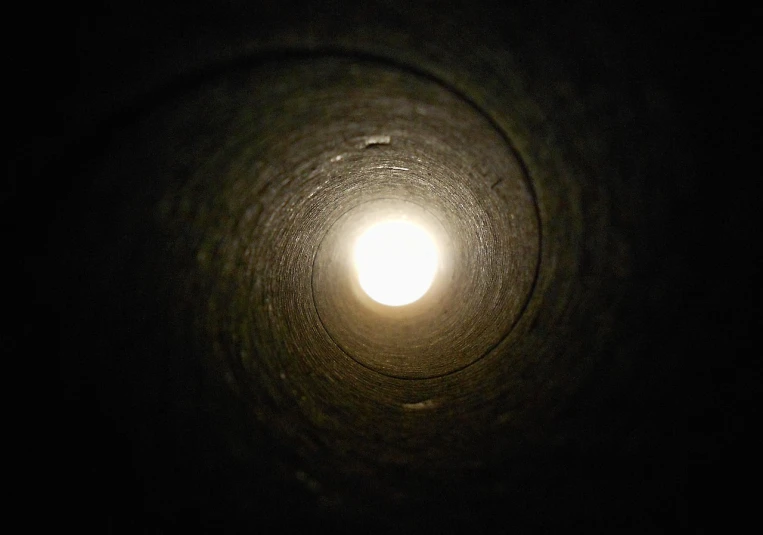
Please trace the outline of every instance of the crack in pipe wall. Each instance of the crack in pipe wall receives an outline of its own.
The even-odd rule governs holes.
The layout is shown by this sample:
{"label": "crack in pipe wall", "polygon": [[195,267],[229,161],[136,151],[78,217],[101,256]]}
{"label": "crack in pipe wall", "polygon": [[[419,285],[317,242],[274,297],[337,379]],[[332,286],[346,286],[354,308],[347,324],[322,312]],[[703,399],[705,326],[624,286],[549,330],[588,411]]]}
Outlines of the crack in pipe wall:
{"label": "crack in pipe wall", "polygon": [[[522,529],[562,528],[582,522],[611,527],[628,518],[632,529],[680,525],[683,490],[680,435],[680,378],[691,319],[677,298],[692,284],[683,280],[688,261],[676,247],[681,237],[666,233],[695,172],[679,137],[674,101],[617,51],[630,49],[591,21],[571,31],[559,14],[547,29],[534,12],[515,8],[434,10],[424,4],[403,8],[395,2],[381,9],[341,4],[341,14],[312,7],[290,13],[268,4],[241,18],[225,15],[184,41],[180,23],[141,36],[119,24],[139,52],[100,73],[81,74],[89,86],[64,99],[63,109],[80,110],[71,130],[90,133],[59,167],[69,179],[50,234],[50,255],[60,271],[56,286],[64,380],[77,434],[110,453],[73,454],[94,470],[85,479],[113,491],[119,503],[99,498],[110,523],[161,530],[303,529],[320,522],[340,530],[460,530],[501,525]],[[347,224],[365,205],[393,200],[414,203],[437,221],[449,242],[451,280],[416,307],[411,331],[356,304],[335,264]],[[567,48],[555,31],[574,37]]]}

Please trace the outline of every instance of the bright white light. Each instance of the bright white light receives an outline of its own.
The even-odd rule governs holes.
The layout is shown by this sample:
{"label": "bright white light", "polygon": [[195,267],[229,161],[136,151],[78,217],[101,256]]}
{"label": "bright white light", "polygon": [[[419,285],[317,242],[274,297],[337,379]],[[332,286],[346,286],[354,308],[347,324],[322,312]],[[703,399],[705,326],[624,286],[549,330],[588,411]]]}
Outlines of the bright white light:
{"label": "bright white light", "polygon": [[354,258],[361,288],[376,302],[390,306],[400,306],[412,303],[421,298],[429,289],[434,279],[438,266],[438,251],[432,237],[421,227],[405,220],[392,220],[377,224],[368,229],[355,243]]}

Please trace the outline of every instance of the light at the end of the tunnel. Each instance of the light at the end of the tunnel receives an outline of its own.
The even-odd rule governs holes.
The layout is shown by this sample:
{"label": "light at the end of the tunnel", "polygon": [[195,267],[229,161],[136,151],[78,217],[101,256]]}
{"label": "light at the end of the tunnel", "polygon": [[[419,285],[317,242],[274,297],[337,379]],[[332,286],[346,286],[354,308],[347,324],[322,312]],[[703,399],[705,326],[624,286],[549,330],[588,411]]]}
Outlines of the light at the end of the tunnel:
{"label": "light at the end of the tunnel", "polygon": [[406,220],[391,220],[374,225],[361,235],[355,245],[354,260],[360,286],[370,298],[381,304],[389,306],[402,306],[415,302],[425,295],[434,281],[439,262],[437,246],[429,233],[419,226]]}

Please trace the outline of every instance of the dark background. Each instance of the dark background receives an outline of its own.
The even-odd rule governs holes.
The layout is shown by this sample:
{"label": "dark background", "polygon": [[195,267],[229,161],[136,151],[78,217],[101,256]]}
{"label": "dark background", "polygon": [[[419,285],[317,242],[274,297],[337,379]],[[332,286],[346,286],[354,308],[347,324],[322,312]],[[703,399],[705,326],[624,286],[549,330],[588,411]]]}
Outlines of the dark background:
{"label": "dark background", "polygon": [[[754,16],[727,7],[696,5],[690,12],[664,3],[627,4],[576,1],[557,8],[539,1],[530,7],[483,2],[462,5],[389,3],[384,6],[269,2],[230,2],[176,5],[165,1],[146,9],[127,2],[104,2],[42,15],[30,11],[23,24],[25,39],[9,54],[15,91],[11,105],[18,113],[8,187],[2,197],[11,237],[6,249],[30,284],[20,326],[4,343],[10,353],[33,355],[39,347],[55,355],[51,367],[58,380],[49,401],[45,478],[67,525],[93,532],[280,531],[312,528],[456,531],[478,526],[508,531],[609,529],[619,531],[702,531],[714,520],[730,521],[745,512],[745,501],[734,497],[740,485],[737,462],[754,433],[750,428],[760,415],[752,408],[759,389],[757,366],[760,289],[757,245],[760,166],[759,104],[751,99],[750,73],[758,69],[749,58],[755,41]],[[672,356],[653,378],[633,377],[634,392],[651,394],[644,403],[604,407],[596,422],[649,422],[645,447],[626,457],[594,448],[526,458],[524,462],[540,466],[541,483],[524,483],[508,498],[465,506],[434,498],[418,511],[379,510],[368,514],[330,513],[314,505],[304,490],[276,478],[267,468],[279,444],[259,450],[247,474],[223,460],[200,471],[189,469],[197,459],[213,460],[221,444],[198,446],[175,443],[184,433],[162,432],[158,423],[149,425],[157,434],[151,449],[134,423],[154,418],[135,408],[96,372],[80,373],[94,359],[109,359],[107,354],[92,354],[105,330],[87,324],[71,330],[70,316],[89,305],[76,299],[95,267],[59,265],[55,254],[76,238],[72,210],[60,208],[76,201],[78,176],[103,146],[104,132],[194,81],[194,58],[211,68],[218,53],[166,62],[175,50],[199,50],[199,43],[219,43],[246,30],[288,26],[295,21],[342,19],[349,10],[348,24],[412,28],[405,18],[423,21],[425,16],[470,28],[481,27],[487,38],[522,48],[533,61],[551,49],[575,87],[588,88],[605,79],[612,91],[645,84],[661,88],[670,103],[671,125],[689,177],[664,177],[682,186],[655,191],[655,203],[669,206],[663,244],[649,252],[656,258],[667,249],[678,262],[662,307],[673,312],[655,322],[642,320],[643,338]],[[155,72],[159,56],[172,69]],[[190,421],[179,424],[198,429],[211,424]]]}

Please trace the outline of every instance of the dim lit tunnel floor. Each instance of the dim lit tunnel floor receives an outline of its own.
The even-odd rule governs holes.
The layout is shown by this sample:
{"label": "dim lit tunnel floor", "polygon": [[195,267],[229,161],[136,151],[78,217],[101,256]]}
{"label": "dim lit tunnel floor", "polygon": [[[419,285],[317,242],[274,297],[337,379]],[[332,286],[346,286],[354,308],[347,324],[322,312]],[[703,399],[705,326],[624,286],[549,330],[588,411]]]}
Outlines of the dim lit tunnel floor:
{"label": "dim lit tunnel floor", "polygon": [[[696,74],[691,52],[660,32],[659,23],[579,6],[556,12],[536,8],[457,9],[337,6],[329,10],[266,5],[243,12],[192,10],[181,17],[171,10],[151,18],[124,12],[80,23],[78,84],[56,103],[65,142],[49,146],[39,172],[52,191],[40,201],[51,209],[47,255],[58,275],[41,290],[57,324],[64,400],[61,411],[61,492],[72,497],[66,516],[89,527],[124,532],[292,531],[324,526],[334,531],[417,532],[609,528],[624,531],[688,528],[688,457],[720,455],[706,438],[717,421],[695,422],[693,414],[718,419],[720,401],[712,397],[702,358],[687,359],[704,346],[720,350],[732,338],[743,348],[745,327],[718,296],[730,283],[706,281],[721,254],[699,268],[691,262],[701,237],[714,238],[743,223],[743,216],[714,227],[701,214],[704,143],[694,112],[704,96],[682,94]],[[436,237],[441,259],[430,290],[411,306],[387,307],[369,301],[353,279],[350,248],[363,228],[392,216],[418,221]],[[711,335],[726,320],[723,342]],[[713,247],[733,249],[735,237]],[[752,272],[739,266],[738,281]]]}

